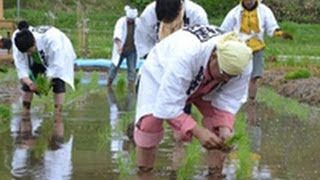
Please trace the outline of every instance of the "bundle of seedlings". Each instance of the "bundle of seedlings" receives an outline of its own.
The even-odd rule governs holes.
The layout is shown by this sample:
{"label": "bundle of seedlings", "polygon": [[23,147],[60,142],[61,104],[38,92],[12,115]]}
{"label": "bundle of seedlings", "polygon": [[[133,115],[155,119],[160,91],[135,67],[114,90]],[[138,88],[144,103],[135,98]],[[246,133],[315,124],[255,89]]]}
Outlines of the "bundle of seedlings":
{"label": "bundle of seedlings", "polygon": [[44,74],[40,74],[36,77],[35,82],[35,83],[37,87],[37,93],[40,97],[42,95],[47,96],[52,86],[51,82],[49,81],[48,80]]}

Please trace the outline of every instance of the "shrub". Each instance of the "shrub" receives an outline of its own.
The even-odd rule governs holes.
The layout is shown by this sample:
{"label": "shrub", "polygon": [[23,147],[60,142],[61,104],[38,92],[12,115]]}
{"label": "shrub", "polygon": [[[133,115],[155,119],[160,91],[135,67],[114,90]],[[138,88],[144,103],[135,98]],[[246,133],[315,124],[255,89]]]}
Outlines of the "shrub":
{"label": "shrub", "polygon": [[284,78],[285,78],[285,80],[301,79],[305,79],[310,77],[311,75],[311,74],[308,70],[304,69],[301,69],[299,70],[287,73]]}

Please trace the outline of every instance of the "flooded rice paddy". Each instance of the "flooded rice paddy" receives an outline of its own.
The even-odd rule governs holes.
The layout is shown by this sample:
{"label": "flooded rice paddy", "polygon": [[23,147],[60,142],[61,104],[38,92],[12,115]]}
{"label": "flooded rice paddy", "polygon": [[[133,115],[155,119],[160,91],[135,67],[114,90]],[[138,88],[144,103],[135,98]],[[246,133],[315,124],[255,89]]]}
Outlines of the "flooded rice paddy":
{"label": "flooded rice paddy", "polygon": [[[99,81],[100,87],[98,92],[88,96],[86,100],[73,106],[70,110],[64,112],[62,116],[55,116],[51,114],[44,115],[34,111],[28,116],[22,116],[16,108],[20,102],[12,105],[13,114],[10,123],[6,124],[10,130],[0,133],[0,180],[15,179],[48,179],[53,180],[66,179],[85,180],[89,179],[94,180],[140,179],[135,175],[134,160],[134,147],[126,135],[127,125],[133,120],[135,99],[132,93],[124,93],[116,87],[111,90],[106,90],[104,77],[102,74]],[[299,120],[286,114],[276,115],[260,103],[258,109],[259,125],[248,128],[252,138],[251,157],[254,161],[253,166],[252,179],[319,179],[320,155],[320,146],[319,142],[320,122],[314,121]],[[159,148],[154,172],[147,179],[157,179],[162,180],[175,179],[176,175],[172,169],[173,154],[180,154],[168,129],[166,135]],[[205,152],[202,148],[199,152],[202,157],[195,167],[193,174],[186,179],[207,179],[207,169],[205,165]],[[236,179],[236,171],[238,163],[237,156],[231,154],[224,166],[225,179]],[[90,74],[86,74],[81,81],[84,87],[90,80]]]}

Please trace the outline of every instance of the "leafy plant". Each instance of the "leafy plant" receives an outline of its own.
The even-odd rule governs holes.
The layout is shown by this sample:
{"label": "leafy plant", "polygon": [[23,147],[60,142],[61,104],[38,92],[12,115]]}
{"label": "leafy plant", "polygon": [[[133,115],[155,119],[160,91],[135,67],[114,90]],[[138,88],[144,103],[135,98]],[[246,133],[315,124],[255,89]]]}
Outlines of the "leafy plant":
{"label": "leafy plant", "polygon": [[178,180],[193,179],[190,177],[195,174],[196,166],[198,166],[199,163],[201,158],[201,153],[198,152],[201,152],[201,146],[198,141],[193,140],[192,143],[188,144],[187,147],[185,155],[186,153],[186,155],[183,160],[181,165],[177,172],[177,178]]}
{"label": "leafy plant", "polygon": [[3,67],[3,69],[1,66],[0,71],[2,73],[7,73],[8,72],[8,68],[7,67]]}
{"label": "leafy plant", "polygon": [[36,77],[35,84],[36,82],[38,92],[40,96],[42,95],[47,96],[51,88],[51,81],[50,83],[44,74],[40,74]]}
{"label": "leafy plant", "polygon": [[285,78],[285,80],[301,79],[305,79],[310,77],[311,75],[311,73],[306,69],[301,69],[299,70],[287,73],[284,78]]}

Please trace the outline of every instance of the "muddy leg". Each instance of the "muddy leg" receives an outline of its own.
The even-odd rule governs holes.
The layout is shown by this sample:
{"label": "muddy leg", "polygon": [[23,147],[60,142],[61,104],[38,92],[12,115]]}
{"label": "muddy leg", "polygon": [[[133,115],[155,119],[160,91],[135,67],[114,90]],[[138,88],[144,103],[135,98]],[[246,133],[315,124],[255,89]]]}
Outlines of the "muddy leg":
{"label": "muddy leg", "polygon": [[138,170],[138,176],[141,177],[145,177],[150,176],[155,160],[157,148],[156,147],[146,148],[136,146],[136,154]]}
{"label": "muddy leg", "polygon": [[226,175],[222,174],[224,162],[226,158],[227,155],[228,154],[218,149],[208,150],[208,179],[213,180],[213,179],[217,180],[224,179]]}
{"label": "muddy leg", "polygon": [[181,165],[183,159],[185,155],[185,151],[184,144],[182,141],[178,140],[176,140],[173,151],[173,158],[172,165],[173,171],[177,171]]}
{"label": "muddy leg", "polygon": [[64,93],[56,93],[54,94],[54,98],[55,106],[54,104],[55,110],[55,114],[61,114],[62,110],[62,106],[64,101]]}
{"label": "muddy leg", "polygon": [[23,108],[22,106],[22,115],[26,115],[30,114],[31,104],[33,97],[33,92],[24,92],[23,96],[22,97],[23,101],[22,99],[23,102],[22,103]]}
{"label": "muddy leg", "polygon": [[245,106],[245,110],[248,124],[250,126],[256,125],[257,124],[256,109],[256,100],[254,99],[249,99]]}
{"label": "muddy leg", "polygon": [[249,89],[249,97],[248,101],[246,105],[245,112],[246,110],[247,120],[249,125],[255,125],[256,123],[256,100],[257,88],[258,90],[257,84],[258,78],[254,78],[250,80]]}

